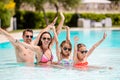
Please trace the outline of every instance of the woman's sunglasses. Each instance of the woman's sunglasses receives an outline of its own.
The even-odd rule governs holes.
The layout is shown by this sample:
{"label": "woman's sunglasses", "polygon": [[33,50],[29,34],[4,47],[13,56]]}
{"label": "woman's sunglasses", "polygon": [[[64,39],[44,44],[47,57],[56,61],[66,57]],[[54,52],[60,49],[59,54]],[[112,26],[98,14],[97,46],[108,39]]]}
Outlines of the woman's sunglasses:
{"label": "woman's sunglasses", "polygon": [[67,48],[65,47],[62,49],[66,50],[71,51],[71,48]]}
{"label": "woman's sunglasses", "polygon": [[50,41],[52,39],[44,37],[41,39]]}
{"label": "woman's sunglasses", "polygon": [[32,38],[34,37],[30,35],[26,35],[26,38]]}

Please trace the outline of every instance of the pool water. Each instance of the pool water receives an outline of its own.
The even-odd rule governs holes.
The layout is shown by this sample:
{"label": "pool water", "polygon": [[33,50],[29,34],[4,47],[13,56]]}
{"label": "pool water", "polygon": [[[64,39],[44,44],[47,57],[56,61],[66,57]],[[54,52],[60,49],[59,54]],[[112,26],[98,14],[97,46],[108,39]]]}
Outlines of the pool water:
{"label": "pool water", "polygon": [[[21,63],[17,63],[13,46],[9,42],[1,43],[0,44],[0,79],[3,80],[120,80],[120,31],[118,30],[81,30],[77,31],[72,31],[70,32],[72,45],[74,45],[74,41],[73,40],[74,36],[78,36],[80,38],[79,42],[82,43],[86,44],[86,45],[88,48],[89,49],[92,45],[103,37],[103,33],[105,32],[107,33],[107,37],[103,43],[98,47],[95,50],[92,54],[88,59],[89,64],[89,68],[87,70],[81,69],[75,69],[71,67],[68,67],[64,68],[45,66],[47,67],[38,66],[27,64]],[[59,43],[61,43],[66,37],[65,31],[62,31],[58,37],[59,37]],[[57,55],[53,54],[55,57],[54,56],[54,61],[56,61],[56,56]],[[53,47],[53,51],[55,54],[55,47]]]}

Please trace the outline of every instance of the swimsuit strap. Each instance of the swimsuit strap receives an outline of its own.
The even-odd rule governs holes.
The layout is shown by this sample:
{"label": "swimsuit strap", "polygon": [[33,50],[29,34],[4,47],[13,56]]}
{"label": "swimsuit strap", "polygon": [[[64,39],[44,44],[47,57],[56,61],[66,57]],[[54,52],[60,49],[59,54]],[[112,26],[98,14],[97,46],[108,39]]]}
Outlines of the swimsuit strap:
{"label": "swimsuit strap", "polygon": [[54,60],[53,59],[53,55],[51,50],[50,49],[51,53],[51,56],[50,61]]}

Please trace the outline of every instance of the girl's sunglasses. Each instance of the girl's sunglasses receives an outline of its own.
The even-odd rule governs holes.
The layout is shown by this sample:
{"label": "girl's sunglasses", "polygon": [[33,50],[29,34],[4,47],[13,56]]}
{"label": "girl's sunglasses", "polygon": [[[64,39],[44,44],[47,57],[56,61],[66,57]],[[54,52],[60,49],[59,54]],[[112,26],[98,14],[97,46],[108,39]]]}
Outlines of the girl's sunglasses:
{"label": "girl's sunglasses", "polygon": [[82,51],[79,51],[83,54],[89,52],[86,50]]}
{"label": "girl's sunglasses", "polygon": [[77,51],[82,53],[81,54],[87,53],[88,51],[87,50],[79,51],[79,50]]}
{"label": "girl's sunglasses", "polygon": [[66,50],[71,51],[71,48],[64,47],[63,49]]}

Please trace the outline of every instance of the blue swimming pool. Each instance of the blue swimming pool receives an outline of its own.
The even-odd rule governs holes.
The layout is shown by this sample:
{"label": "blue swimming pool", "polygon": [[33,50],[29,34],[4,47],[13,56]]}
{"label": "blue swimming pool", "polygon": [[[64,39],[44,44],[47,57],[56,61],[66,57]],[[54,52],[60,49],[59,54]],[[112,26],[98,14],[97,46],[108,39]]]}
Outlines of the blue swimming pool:
{"label": "blue swimming pool", "polygon": [[[72,31],[70,32],[72,45],[73,45],[73,37],[77,35],[78,37],[79,35],[80,40],[79,42],[86,44],[88,47],[88,49],[96,42],[102,38],[104,32],[108,33],[107,34],[107,37],[105,41],[97,48],[96,49],[90,57],[88,58],[89,66],[94,66],[92,67],[85,71],[83,70],[78,70],[71,68],[73,67],[66,68],[62,68],[52,67],[48,67],[34,66],[28,65],[21,63],[21,64],[16,62],[15,54],[14,49],[10,43],[9,42],[1,43],[0,44],[0,79],[3,80],[84,80],[120,80],[120,59],[120,30],[80,30],[76,31]],[[58,37],[59,37],[59,42],[61,43],[66,37],[65,31],[62,31]],[[55,52],[55,48],[53,48],[54,53]],[[97,68],[92,68],[94,67],[99,67]],[[54,55],[55,57],[55,54]],[[56,58],[55,59],[56,61]],[[102,68],[103,67],[105,68]]]}

